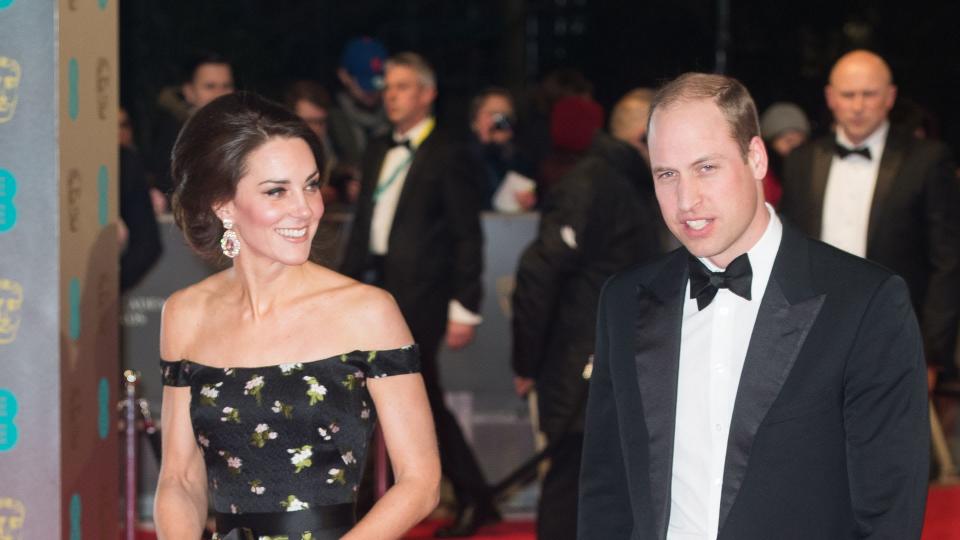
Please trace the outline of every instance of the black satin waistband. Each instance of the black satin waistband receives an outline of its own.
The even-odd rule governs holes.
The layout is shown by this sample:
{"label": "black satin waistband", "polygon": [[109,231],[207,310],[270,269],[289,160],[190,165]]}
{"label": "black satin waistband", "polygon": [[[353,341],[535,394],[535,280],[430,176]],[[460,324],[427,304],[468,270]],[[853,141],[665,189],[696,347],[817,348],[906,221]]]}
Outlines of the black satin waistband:
{"label": "black satin waistband", "polygon": [[349,527],[355,523],[354,506],[352,503],[330,505],[290,512],[252,513],[242,513],[234,514],[214,513],[217,531],[225,533],[235,529],[250,529],[256,536],[269,535],[267,536],[297,534],[307,531],[320,531],[324,529],[334,528]]}

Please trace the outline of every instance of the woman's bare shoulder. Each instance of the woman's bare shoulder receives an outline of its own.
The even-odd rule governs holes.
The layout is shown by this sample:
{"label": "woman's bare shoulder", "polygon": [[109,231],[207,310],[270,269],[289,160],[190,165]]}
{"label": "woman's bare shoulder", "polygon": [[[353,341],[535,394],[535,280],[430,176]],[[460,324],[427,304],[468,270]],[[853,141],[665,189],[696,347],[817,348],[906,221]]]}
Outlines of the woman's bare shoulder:
{"label": "woman's bare shoulder", "polygon": [[357,343],[356,348],[363,350],[381,350],[397,348],[412,343],[410,332],[393,296],[383,289],[362,283],[345,276],[329,271],[333,276],[328,276],[327,285],[322,292],[327,300],[323,303],[327,308],[342,315],[339,319],[344,331]]}
{"label": "woman's bare shoulder", "polygon": [[171,294],[164,303],[161,320],[161,357],[168,360],[177,360],[185,357],[189,345],[197,335],[205,313],[209,307],[223,291],[226,286],[226,272],[221,272]]}

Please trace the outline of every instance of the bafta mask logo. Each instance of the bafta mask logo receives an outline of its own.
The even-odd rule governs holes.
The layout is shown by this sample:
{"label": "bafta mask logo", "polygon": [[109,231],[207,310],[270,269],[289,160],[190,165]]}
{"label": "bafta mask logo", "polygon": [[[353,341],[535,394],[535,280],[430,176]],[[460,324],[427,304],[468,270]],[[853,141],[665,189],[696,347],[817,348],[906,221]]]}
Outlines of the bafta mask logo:
{"label": "bafta mask logo", "polygon": [[110,103],[111,69],[110,64],[106,58],[101,57],[97,59],[96,72],[96,82],[97,110],[98,118],[106,121]]}
{"label": "bafta mask logo", "polygon": [[16,338],[17,331],[19,327],[21,319],[21,309],[23,301],[23,294],[22,287],[18,282],[8,279],[0,278],[0,345],[12,343]]}
{"label": "bafta mask logo", "polygon": [[12,119],[15,114],[21,77],[21,68],[19,64],[15,59],[4,56],[0,56],[0,124],[5,123]]}
{"label": "bafta mask logo", "polygon": [[24,504],[19,500],[7,497],[0,497],[0,540],[22,540],[21,531],[22,531],[26,512]]}

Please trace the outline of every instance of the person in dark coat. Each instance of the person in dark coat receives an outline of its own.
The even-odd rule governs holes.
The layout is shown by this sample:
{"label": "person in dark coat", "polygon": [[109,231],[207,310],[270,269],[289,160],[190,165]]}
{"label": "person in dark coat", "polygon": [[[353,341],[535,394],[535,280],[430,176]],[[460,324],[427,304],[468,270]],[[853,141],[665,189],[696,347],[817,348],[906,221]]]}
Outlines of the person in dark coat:
{"label": "person in dark coat", "polygon": [[535,386],[539,398],[540,428],[551,443],[558,445],[542,487],[538,516],[538,537],[553,540],[573,539],[576,535],[578,478],[583,437],[583,407],[588,383],[582,375],[594,348],[596,307],[602,285],[609,276],[660,253],[659,217],[654,202],[649,166],[644,158],[647,115],[652,91],[641,89],[630,92],[613,109],[609,134],[599,131],[585,157],[555,186],[544,208],[537,239],[523,252],[517,272],[517,284],[513,299],[513,364],[517,393],[524,395]]}

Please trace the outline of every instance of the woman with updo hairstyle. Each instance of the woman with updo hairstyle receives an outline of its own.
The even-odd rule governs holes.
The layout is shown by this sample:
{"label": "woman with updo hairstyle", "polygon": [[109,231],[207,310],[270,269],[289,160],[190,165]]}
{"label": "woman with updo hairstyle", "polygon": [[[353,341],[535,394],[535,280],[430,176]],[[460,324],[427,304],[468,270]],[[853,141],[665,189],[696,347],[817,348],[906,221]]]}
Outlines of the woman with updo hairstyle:
{"label": "woman with updo hairstyle", "polygon": [[[239,92],[218,98],[196,112],[184,126],[173,149],[174,215],[190,246],[205,259],[232,259],[228,268],[169,296],[163,310],[160,351],[164,389],[162,410],[163,460],[154,504],[159,539],[200,539],[210,506],[216,523],[215,539],[397,539],[433,509],[438,501],[440,470],[432,418],[419,368],[418,349],[391,295],[309,261],[311,242],[325,207],[320,195],[322,163],[319,141],[302,121],[286,109],[252,93]],[[396,482],[359,523],[354,516],[354,505],[372,432],[379,418]]]}

